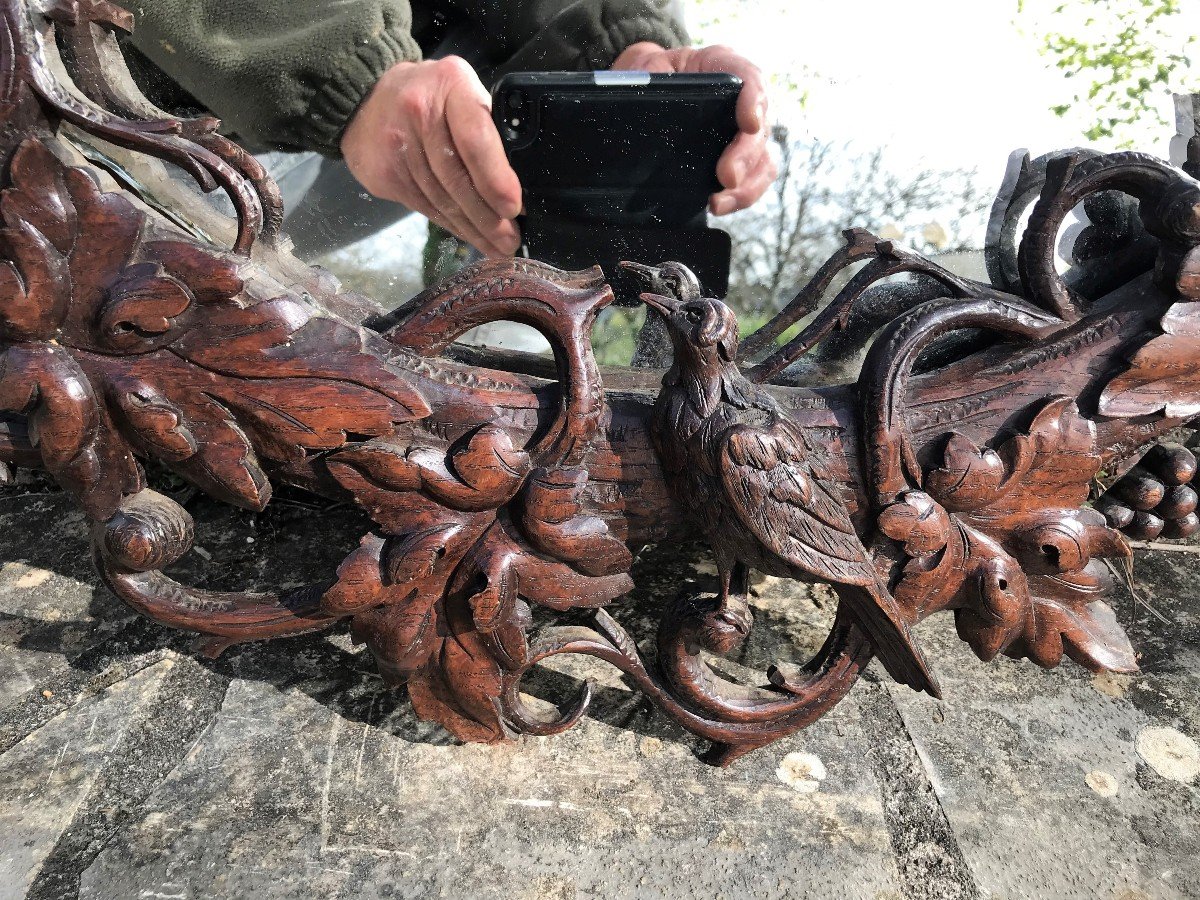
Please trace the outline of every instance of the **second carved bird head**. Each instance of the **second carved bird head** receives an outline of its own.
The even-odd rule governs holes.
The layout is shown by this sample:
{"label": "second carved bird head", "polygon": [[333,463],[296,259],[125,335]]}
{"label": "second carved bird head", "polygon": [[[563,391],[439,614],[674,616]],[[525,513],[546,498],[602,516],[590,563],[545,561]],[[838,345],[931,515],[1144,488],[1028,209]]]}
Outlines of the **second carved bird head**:
{"label": "second carved bird head", "polygon": [[701,284],[695,274],[685,264],[675,261],[665,261],[656,266],[649,266],[634,262],[622,261],[620,267],[633,275],[643,283],[647,292],[670,297],[680,300],[699,299],[702,294]]}
{"label": "second carved bird head", "polygon": [[734,312],[721,301],[714,298],[703,298],[684,300],[650,292],[641,294],[642,301],[662,314],[671,337],[677,362],[689,363],[693,366],[704,368],[712,367],[719,370],[735,363],[738,344],[738,324]]}

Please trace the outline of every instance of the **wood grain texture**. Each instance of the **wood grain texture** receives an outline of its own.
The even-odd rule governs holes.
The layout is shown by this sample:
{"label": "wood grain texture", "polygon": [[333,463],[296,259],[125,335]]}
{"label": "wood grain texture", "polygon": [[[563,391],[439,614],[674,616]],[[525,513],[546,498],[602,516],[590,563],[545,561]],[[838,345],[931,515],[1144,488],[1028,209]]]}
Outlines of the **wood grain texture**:
{"label": "wood grain texture", "polygon": [[[639,369],[599,369],[590,344],[594,320],[612,297],[601,271],[563,272],[527,259],[479,262],[388,314],[288,255],[277,190],[253,158],[217,133],[214,119],[180,120],[152,107],[133,87],[113,35],[133,26],[129,14],[101,0],[3,1],[0,25],[0,221],[0,461],[48,470],[88,514],[100,578],[141,614],[206,636],[208,653],[238,642],[318,630],[346,620],[391,683],[405,683],[417,711],[466,740],[491,741],[570,728],[587,710],[589,691],[549,718],[526,705],[520,683],[531,667],[562,652],[595,656],[621,669],[668,717],[715,743],[711,759],[721,765],[811,723],[843,698],[875,655],[898,680],[936,694],[935,665],[919,646],[919,622],[944,611],[982,660],[1004,653],[1051,668],[1067,657],[1093,670],[1133,671],[1136,655],[1105,599],[1109,562],[1130,563],[1127,537],[1186,536],[1198,531],[1195,454],[1165,440],[1200,413],[1200,186],[1186,174],[1142,154],[1057,153],[1038,161],[1016,156],[992,215],[988,285],[963,278],[860,229],[774,321],[739,347],[734,315],[675,263],[637,264],[674,352],[670,369],[647,369],[663,352],[656,337],[639,343]],[[218,500],[259,511],[282,483],[361,506],[374,526],[327,580],[278,593],[210,592],[177,583],[165,571],[193,546],[188,512],[146,486],[147,461],[175,472]],[[730,652],[752,627],[747,597],[749,570],[835,584],[841,603],[827,642],[807,665],[773,667],[756,686],[730,683],[702,655]],[[603,607],[630,590],[632,553],[645,544],[699,535],[711,545],[722,578],[719,595],[681,595],[662,615],[651,660]],[[88,164],[79,136],[184,167],[204,190],[225,190],[238,214],[222,247],[131,190],[115,162]],[[469,328],[503,318],[533,325],[551,342],[552,360],[466,350],[453,342]],[[880,280],[906,273],[920,288],[884,318],[862,312]],[[1053,256],[1061,223],[1081,203],[1090,215],[1069,273],[1058,272]],[[868,352],[854,384],[802,383],[809,353],[841,372],[859,348]],[[531,629],[532,609],[589,611],[591,624]],[[853,263],[866,265],[821,309],[823,289]],[[774,340],[809,311],[814,320],[782,348]]]}

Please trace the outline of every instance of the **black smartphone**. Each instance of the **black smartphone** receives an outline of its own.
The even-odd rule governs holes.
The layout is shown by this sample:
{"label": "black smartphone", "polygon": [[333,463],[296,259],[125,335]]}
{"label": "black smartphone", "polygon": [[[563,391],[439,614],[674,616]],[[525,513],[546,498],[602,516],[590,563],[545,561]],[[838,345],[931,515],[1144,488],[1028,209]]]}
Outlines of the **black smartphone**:
{"label": "black smartphone", "polygon": [[566,269],[600,264],[621,295],[618,260],[631,259],[652,264],[668,259],[680,260],[695,270],[706,290],[722,296],[727,288],[730,246],[727,233],[706,227],[708,197],[720,188],[715,172],[718,159],[737,133],[736,105],[742,81],[728,74],[665,74],[625,71],[584,73],[510,73],[493,88],[493,115],[508,158],[522,184],[524,207],[522,222],[523,253]]}

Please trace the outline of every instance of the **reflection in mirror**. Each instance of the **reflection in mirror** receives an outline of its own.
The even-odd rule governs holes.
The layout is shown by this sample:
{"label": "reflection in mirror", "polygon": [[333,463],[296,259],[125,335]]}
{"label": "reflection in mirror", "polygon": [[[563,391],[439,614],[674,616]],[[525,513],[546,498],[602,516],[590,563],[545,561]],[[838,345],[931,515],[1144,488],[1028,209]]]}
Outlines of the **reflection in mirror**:
{"label": "reflection in mirror", "polygon": [[[1200,30],[1200,9],[1162,1],[1151,16],[1142,0],[1103,4],[1029,0],[1017,9],[1011,4],[918,0],[901,8],[886,0],[861,0],[850,23],[842,6],[729,0],[684,0],[680,7],[694,46],[728,45],[761,67],[769,95],[769,149],[779,174],[757,204],[728,216],[709,217],[733,239],[728,300],[747,335],[769,321],[844,243],[842,231],[854,226],[925,255],[955,274],[984,281],[990,277],[983,252],[994,199],[1014,173],[1007,163],[1014,148],[1027,147],[1034,158],[1048,151],[1083,145],[1106,151],[1128,147],[1166,157],[1176,126],[1170,91],[1189,89],[1186,49]],[[432,282],[478,257],[478,251],[400,205],[372,197],[343,160],[311,152],[265,151],[258,156],[278,182],[288,211],[285,228],[299,257],[330,269],[345,285],[392,309]],[[645,312],[633,306],[606,309],[594,334],[598,358],[606,364],[629,364]],[[486,86],[496,74],[473,47],[467,23],[443,22],[425,56],[462,56],[474,62]],[[464,335],[465,342],[536,353],[549,352],[542,337],[521,326],[500,322]],[[154,101],[179,107],[178,86],[152,83],[157,69],[135,51],[134,71]],[[893,309],[927,296],[919,276],[901,275],[888,301]],[[1069,267],[1073,243],[1089,223],[1082,208],[1063,229],[1059,268]],[[797,334],[806,317],[760,335],[759,356]],[[823,292],[832,298],[861,265],[847,267]],[[851,370],[809,374],[813,377],[852,378]],[[1029,210],[1009,212],[1022,227]]]}

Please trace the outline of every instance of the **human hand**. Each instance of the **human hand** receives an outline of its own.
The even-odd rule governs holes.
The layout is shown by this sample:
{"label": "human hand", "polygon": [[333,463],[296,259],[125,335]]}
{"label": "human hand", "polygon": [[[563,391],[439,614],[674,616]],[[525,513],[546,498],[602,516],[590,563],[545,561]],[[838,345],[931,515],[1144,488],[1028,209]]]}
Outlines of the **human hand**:
{"label": "human hand", "polygon": [[521,186],[506,157],[500,137],[491,118],[489,94],[470,65],[458,56],[435,60],[397,63],[384,74],[355,112],[341,139],[341,150],[352,175],[374,196],[406,205],[490,256],[513,255],[521,243],[515,219],[521,208]]}
{"label": "human hand", "polygon": [[767,103],[764,81],[758,67],[726,46],[667,49],[651,42],[641,42],[626,48],[612,65],[613,70],[641,70],[660,73],[679,72],[729,73],[738,76],[743,83],[736,110],[739,132],[719,159],[716,175],[724,189],[710,197],[710,208],[714,215],[724,215],[749,206],[761,198],[777,175],[777,167],[768,150]]}

